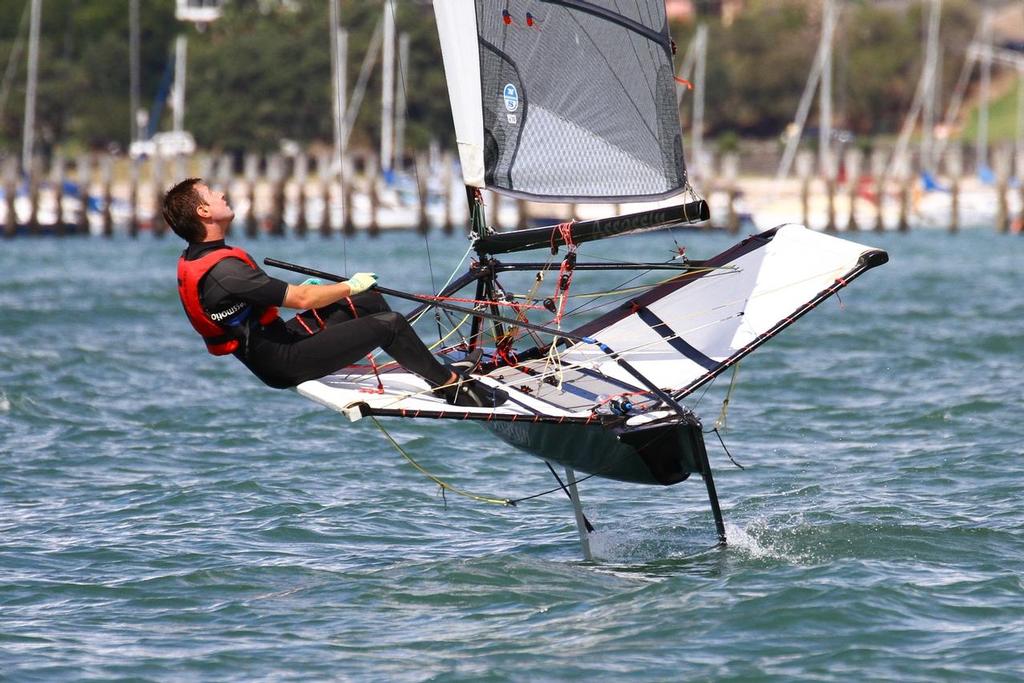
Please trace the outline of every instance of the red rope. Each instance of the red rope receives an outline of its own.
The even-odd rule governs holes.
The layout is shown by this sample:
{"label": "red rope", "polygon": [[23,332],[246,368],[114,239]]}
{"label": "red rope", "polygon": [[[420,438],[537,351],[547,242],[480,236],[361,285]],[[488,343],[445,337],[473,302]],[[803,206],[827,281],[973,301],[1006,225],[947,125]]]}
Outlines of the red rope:
{"label": "red rope", "polygon": [[[377,389],[361,388],[360,391],[364,393],[370,393],[383,394],[385,390],[380,376],[379,369],[375,361],[372,352],[366,355],[378,383]],[[354,319],[358,319],[358,314],[351,297],[345,297],[345,299],[348,303]]]}

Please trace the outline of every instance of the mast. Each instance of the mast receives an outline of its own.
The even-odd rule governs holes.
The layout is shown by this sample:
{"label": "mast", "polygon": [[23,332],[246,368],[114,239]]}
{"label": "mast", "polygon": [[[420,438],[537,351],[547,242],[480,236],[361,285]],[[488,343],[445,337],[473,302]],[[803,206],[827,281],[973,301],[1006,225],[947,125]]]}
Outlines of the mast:
{"label": "mast", "polygon": [[405,145],[406,117],[407,102],[406,97],[408,78],[408,70],[410,38],[408,33],[404,32],[399,35],[398,67],[399,79],[396,96],[394,147],[394,152],[398,167],[401,168]]}
{"label": "mast", "polygon": [[695,38],[695,59],[693,119],[691,132],[694,163],[699,172],[703,172],[701,165],[703,157],[703,136],[706,88],[705,77],[706,73],[707,45],[708,29],[707,24],[702,22],[698,27]]}
{"label": "mast", "polygon": [[394,153],[394,106],[395,18],[393,0],[385,0],[384,4],[383,27],[383,70],[381,108],[381,134],[380,161],[382,173],[386,175],[392,170]]}
{"label": "mast", "polygon": [[172,100],[173,116],[173,132],[180,132],[184,129],[185,97],[187,53],[187,37],[181,33],[175,40],[175,55],[174,80]]}
{"label": "mast", "polygon": [[[836,20],[836,12],[824,11],[823,16],[823,22],[819,44],[815,59],[799,104],[792,130],[788,137],[787,144],[776,174],[776,180],[781,180],[788,176],[794,160],[810,110],[814,94],[822,77],[826,63],[831,64],[832,42]],[[832,0],[827,0],[830,6]]]}
{"label": "mast", "polygon": [[831,151],[832,125],[832,89],[833,51],[832,31],[834,27],[836,10],[834,0],[825,0],[823,12],[823,25],[829,28],[827,42],[823,42],[824,49],[821,76],[821,87],[819,91],[819,172],[827,177],[831,177],[832,158]]}
{"label": "mast", "polygon": [[330,0],[330,49],[331,59],[333,100],[332,113],[334,129],[334,142],[332,168],[333,174],[340,174],[347,141],[346,103],[347,89],[347,32],[340,28],[340,15],[339,0]]}
{"label": "mast", "polygon": [[129,6],[129,19],[130,27],[129,50],[130,92],[130,113],[129,130],[130,136],[129,145],[139,139],[139,123],[138,118],[140,94],[140,74],[139,15],[139,0],[131,0]]}
{"label": "mast", "polygon": [[988,168],[988,148],[989,104],[992,64],[993,11],[990,7],[986,7],[983,17],[981,42],[983,49],[980,56],[981,64],[981,78],[979,96],[980,102],[976,148],[976,158],[979,171]]}
{"label": "mast", "polygon": [[942,0],[931,0],[925,52],[925,67],[924,71],[925,89],[923,104],[922,123],[921,157],[923,168],[930,173],[934,171],[933,139],[934,129],[935,109],[937,94],[939,54],[939,34],[941,18]]}
{"label": "mast", "polygon": [[31,0],[31,10],[27,73],[27,81],[25,105],[25,115],[23,127],[22,172],[27,177],[31,172],[34,145],[36,96],[38,72],[40,21],[42,0]]}

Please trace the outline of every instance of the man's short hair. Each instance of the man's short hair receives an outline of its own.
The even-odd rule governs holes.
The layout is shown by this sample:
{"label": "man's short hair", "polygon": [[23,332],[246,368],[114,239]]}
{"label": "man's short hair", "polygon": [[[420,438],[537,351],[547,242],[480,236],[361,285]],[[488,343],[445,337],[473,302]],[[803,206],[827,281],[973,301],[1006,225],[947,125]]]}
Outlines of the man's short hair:
{"label": "man's short hair", "polygon": [[206,230],[197,213],[198,207],[205,204],[194,187],[203,180],[199,178],[188,178],[178,183],[167,192],[162,203],[162,214],[165,220],[174,232],[189,243],[201,242],[206,236]]}

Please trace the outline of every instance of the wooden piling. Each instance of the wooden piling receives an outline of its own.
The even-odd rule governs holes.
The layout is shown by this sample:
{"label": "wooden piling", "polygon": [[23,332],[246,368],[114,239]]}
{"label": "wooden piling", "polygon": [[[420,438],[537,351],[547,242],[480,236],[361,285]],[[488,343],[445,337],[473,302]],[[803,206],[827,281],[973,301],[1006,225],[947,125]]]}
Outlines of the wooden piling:
{"label": "wooden piling", "polygon": [[[1016,219],[1014,228],[1018,234],[1024,234],[1024,146],[1017,148],[1016,159],[1016,176],[1018,183],[1018,190],[1020,202],[1020,212]],[[1024,89],[1024,83],[1018,86]]]}
{"label": "wooden piling", "polygon": [[12,238],[15,236],[17,227],[17,218],[15,208],[15,200],[17,189],[17,159],[13,157],[8,157],[4,166],[3,179],[5,210],[5,218],[3,232],[5,238]]}
{"label": "wooden piling", "polygon": [[365,165],[365,176],[368,181],[368,189],[370,204],[370,220],[368,228],[368,232],[371,237],[376,237],[380,235],[379,212],[380,207],[379,194],[379,186],[380,178],[379,171],[380,167],[376,156],[371,154],[368,158]]}
{"label": "wooden piling", "polygon": [[103,210],[102,211],[102,233],[104,237],[111,238],[113,235],[113,229],[112,204],[113,160],[109,155],[103,155],[100,160],[101,166],[101,179]]}
{"label": "wooden piling", "polygon": [[857,198],[861,179],[861,171],[863,159],[863,153],[860,149],[852,148],[846,151],[844,159],[849,205],[849,213],[846,225],[846,230],[852,232],[859,231],[860,227],[856,215]]}
{"label": "wooden piling", "polygon": [[826,201],[826,216],[825,231],[831,233],[836,232],[837,228],[836,223],[836,205],[835,205],[837,186],[837,179],[836,156],[830,153],[825,156],[825,165],[821,170],[825,187]]}
{"label": "wooden piling", "polygon": [[516,230],[523,230],[529,227],[528,218],[528,204],[526,200],[521,198],[516,199],[517,209],[517,221]]}
{"label": "wooden piling", "polygon": [[307,201],[306,191],[309,173],[309,163],[308,156],[301,151],[294,159],[293,179],[297,187],[297,212],[295,224],[293,228],[294,233],[300,237],[304,237],[308,234]]}
{"label": "wooden piling", "polygon": [[40,233],[40,227],[38,215],[40,195],[39,187],[40,183],[41,161],[38,157],[33,157],[29,167],[29,171],[27,180],[28,186],[29,214],[26,224],[28,234],[32,236],[38,236]]}
{"label": "wooden piling", "polygon": [[945,160],[946,170],[950,180],[950,206],[949,229],[950,233],[957,233],[960,228],[960,181],[963,171],[963,163],[962,150],[958,144],[953,144],[946,152]]}
{"label": "wooden piling", "polygon": [[414,161],[416,172],[418,221],[417,226],[418,231],[424,235],[428,234],[430,229],[430,224],[428,212],[428,181],[430,170],[426,155],[421,153],[416,156]]}
{"label": "wooden piling", "polygon": [[1011,161],[1009,149],[1001,145],[995,151],[993,156],[996,178],[997,205],[996,228],[997,232],[1004,233],[1009,232],[1010,222],[1010,216],[1008,200],[1009,181]]}
{"label": "wooden piling", "polygon": [[882,233],[885,229],[884,211],[885,205],[886,176],[887,170],[887,155],[882,149],[878,148],[873,150],[871,157],[871,171],[874,182],[875,204],[876,212],[874,230]]}
{"label": "wooden piling", "polygon": [[[730,233],[735,234],[739,232],[740,226],[740,220],[736,205],[738,194],[737,184],[739,172],[739,156],[735,153],[728,153],[722,159],[722,175],[727,194],[727,220],[726,227]],[[710,227],[710,221],[706,224]]]}
{"label": "wooden piling", "polygon": [[66,164],[63,155],[58,152],[54,158],[50,177],[54,187],[56,219],[53,228],[54,235],[58,237],[63,237],[66,233],[66,223],[64,219],[64,185]]}
{"label": "wooden piling", "polygon": [[813,164],[813,155],[807,151],[803,151],[798,153],[796,160],[796,166],[797,172],[801,185],[801,212],[803,225],[808,228],[811,229],[810,216],[810,189]]}
{"label": "wooden piling", "polygon": [[331,194],[332,174],[330,170],[330,155],[326,153],[320,153],[317,157],[316,165],[317,177],[317,195],[322,201],[323,208],[317,228],[320,236],[326,238],[332,236],[331,213]]}
{"label": "wooden piling", "polygon": [[128,231],[131,238],[137,238],[139,231],[139,215],[138,204],[139,192],[138,192],[140,172],[140,159],[137,156],[130,161],[129,197],[128,196],[129,205]]}
{"label": "wooden piling", "polygon": [[246,154],[244,162],[245,185],[248,198],[248,208],[245,219],[245,235],[250,238],[256,238],[259,233],[257,220],[256,201],[257,194],[256,192],[257,178],[260,160],[258,156],[254,154]]}
{"label": "wooden piling", "polygon": [[89,156],[83,154],[78,157],[76,161],[76,180],[78,185],[80,202],[80,207],[75,220],[75,233],[82,235],[88,235],[90,231],[88,216],[88,206],[91,187],[91,161]]}
{"label": "wooden piling", "polygon": [[153,193],[155,210],[153,219],[152,230],[154,236],[160,238],[166,236],[169,226],[163,216],[162,208],[164,199],[166,192],[169,188],[165,186],[166,182],[164,172],[165,168],[164,159],[161,155],[157,154],[151,157],[153,177]]}
{"label": "wooden piling", "polygon": [[[454,159],[451,153],[446,153],[442,156],[444,169],[444,218],[442,228],[442,232],[446,235],[452,234],[454,230],[454,218],[452,210],[454,202],[460,200],[455,194],[456,190],[454,179]],[[523,220],[521,212],[520,217],[520,223]]]}
{"label": "wooden piling", "polygon": [[285,235],[284,211],[285,205],[285,192],[284,161],[281,156],[274,154],[267,161],[267,179],[271,187],[271,207],[268,219],[267,231],[271,236],[280,237]]}

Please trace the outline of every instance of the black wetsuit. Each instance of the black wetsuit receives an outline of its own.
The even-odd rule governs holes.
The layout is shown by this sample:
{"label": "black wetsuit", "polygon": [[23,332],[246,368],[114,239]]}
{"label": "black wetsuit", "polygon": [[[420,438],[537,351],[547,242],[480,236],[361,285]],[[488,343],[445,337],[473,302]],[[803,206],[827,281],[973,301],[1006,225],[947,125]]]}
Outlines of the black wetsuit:
{"label": "black wetsuit", "polygon": [[[382,295],[370,291],[351,297],[352,306],[345,299],[314,311],[303,311],[287,323],[280,319],[266,326],[260,325],[253,315],[246,324],[246,334],[234,355],[267,385],[277,388],[287,388],[308,380],[322,377],[356,362],[378,347],[382,348],[403,367],[435,385],[447,384],[451,374],[429,351],[403,316],[390,310]],[[200,284],[200,299],[206,311],[223,311],[240,302],[260,307],[281,306],[288,284],[269,276],[259,268],[254,269],[238,259],[224,259],[214,266]],[[190,244],[185,254],[186,260],[193,260],[212,250],[226,247],[223,241]]]}

